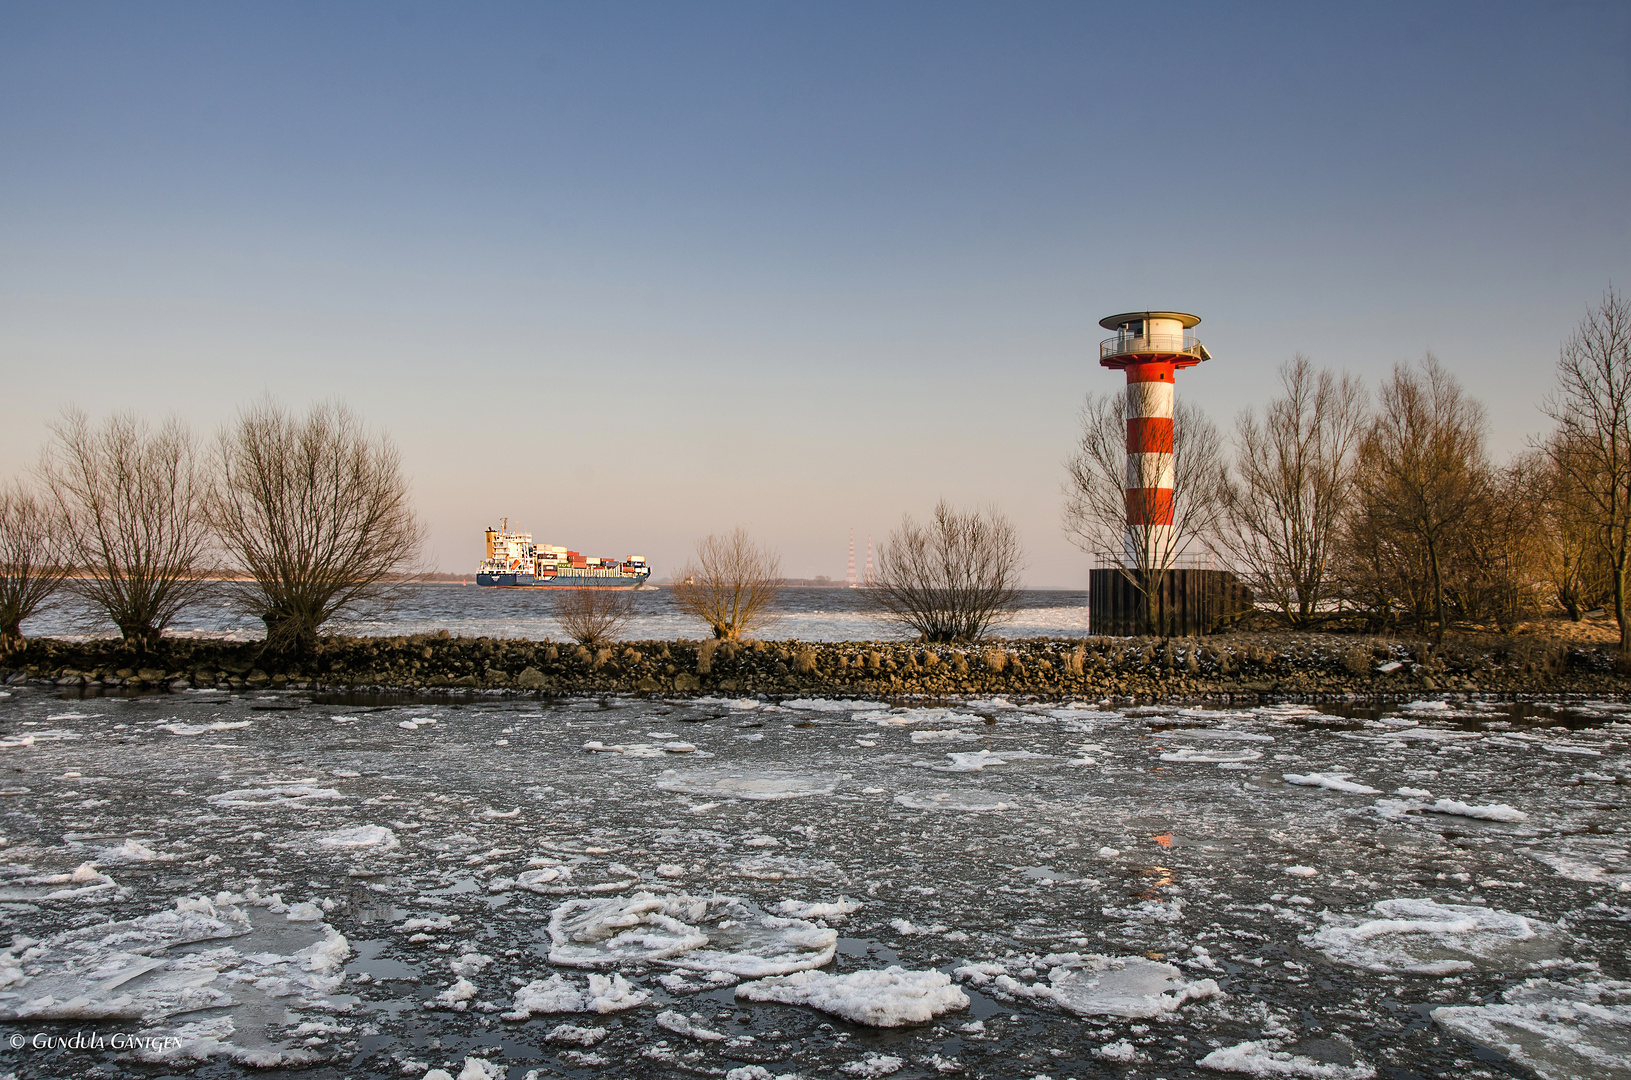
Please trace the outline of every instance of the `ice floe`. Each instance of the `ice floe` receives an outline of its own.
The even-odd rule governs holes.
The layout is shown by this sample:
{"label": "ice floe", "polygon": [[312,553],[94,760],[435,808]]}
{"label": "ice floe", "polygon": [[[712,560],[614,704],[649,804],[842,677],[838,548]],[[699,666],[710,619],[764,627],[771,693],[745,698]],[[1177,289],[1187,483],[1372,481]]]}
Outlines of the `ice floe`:
{"label": "ice floe", "polygon": [[[215,902],[203,898],[179,899],[174,910],[120,922],[94,924],[0,954],[0,1018],[19,1020],[123,1020],[140,1022],[167,1039],[163,1054],[145,1060],[227,1057],[241,1064],[264,1066],[312,1063],[325,1056],[313,1049],[325,1040],[306,1040],[297,1047],[275,1029],[299,1024],[298,1019],[267,1021],[266,1016],[284,1017],[286,1010],[332,1009],[329,999],[344,979],[340,971],[350,951],[345,938],[321,922],[255,928],[235,900],[224,895]],[[235,1010],[204,1022],[171,1024],[171,1019],[207,1009]],[[179,951],[180,947],[215,942],[222,944],[196,951]],[[261,1017],[260,1031],[249,1017]]]}
{"label": "ice floe", "polygon": [[785,700],[779,703],[781,708],[802,711],[827,712],[855,712],[888,710],[890,707],[886,703],[845,699],[837,700],[818,698],[800,698]]}
{"label": "ice floe", "polygon": [[746,1000],[808,1006],[852,1022],[875,1027],[891,1027],[927,1023],[944,1013],[969,1007],[969,998],[945,973],[937,971],[910,971],[894,965],[885,969],[860,971],[841,976],[806,970],[738,985],[735,995]]}
{"label": "ice floe", "polygon": [[835,902],[808,902],[785,899],[776,906],[776,910],[784,916],[801,919],[817,919],[833,922],[841,921],[862,908],[861,902],[842,896]]}
{"label": "ice floe", "polygon": [[190,724],[175,722],[160,725],[161,728],[179,736],[189,736],[208,733],[247,728],[251,726],[251,721],[226,722],[219,721],[207,724]]}
{"label": "ice floe", "polygon": [[1518,971],[1547,966],[1556,960],[1563,933],[1551,924],[1482,906],[1442,904],[1426,899],[1391,899],[1372,905],[1373,919],[1327,914],[1325,927],[1301,937],[1303,943],[1322,952],[1330,961],[1370,971],[1446,975],[1469,970]]}
{"label": "ice floe", "polygon": [[1182,747],[1177,750],[1160,754],[1161,760],[1178,763],[1230,763],[1254,761],[1263,758],[1263,752],[1256,750],[1205,750],[1188,747]]}
{"label": "ice floe", "polygon": [[1447,799],[1440,799],[1433,804],[1421,808],[1427,812],[1502,822],[1522,822],[1528,820],[1529,815],[1506,804],[1474,805],[1459,801]]}
{"label": "ice floe", "polygon": [[997,995],[1046,1001],[1082,1016],[1104,1015],[1131,1018],[1150,1018],[1174,1012],[1186,1002],[1214,997],[1221,993],[1217,983],[1209,978],[1191,982],[1175,966],[1139,957],[1080,956],[1064,953],[1050,970],[1047,983],[1026,984],[1005,973],[995,976],[990,987]]}
{"label": "ice floe", "polygon": [[975,772],[991,766],[1001,765],[1017,761],[1049,759],[1049,755],[1023,750],[994,752],[986,749],[973,752],[947,754],[951,764],[943,764],[930,761],[913,761],[914,767],[927,768],[945,772]]}
{"label": "ice floe", "polygon": [[1009,810],[1019,805],[1013,796],[977,789],[942,789],[904,792],[894,796],[894,803],[909,809],[959,811],[963,812]]}
{"label": "ice floe", "polygon": [[705,972],[722,971],[745,978],[792,973],[824,965],[836,955],[837,933],[831,928],[801,919],[768,915],[741,898],[716,895],[705,899],[673,894],[659,896],[643,892],[625,898],[570,900],[558,906],[550,916],[550,963],[574,967],[597,967],[628,963],[644,963]]}
{"label": "ice floe", "polygon": [[1354,774],[1348,772],[1319,772],[1307,774],[1283,773],[1283,779],[1292,785],[1318,787],[1341,792],[1359,794],[1380,794],[1379,790],[1347,779]]}
{"label": "ice floe", "polygon": [[314,837],[312,841],[317,847],[344,850],[371,849],[381,851],[394,850],[400,848],[400,843],[392,830],[382,826],[366,825],[331,831]]}
{"label": "ice floe", "polygon": [[655,782],[660,790],[689,795],[757,800],[776,800],[833,794],[839,784],[848,779],[848,774],[833,774],[769,770],[759,771],[721,769],[717,770],[666,773]]}
{"label": "ice floe", "polygon": [[326,800],[339,800],[345,798],[337,789],[317,787],[310,783],[292,783],[280,786],[232,790],[207,797],[207,801],[217,806],[236,808],[282,807],[299,807]]}

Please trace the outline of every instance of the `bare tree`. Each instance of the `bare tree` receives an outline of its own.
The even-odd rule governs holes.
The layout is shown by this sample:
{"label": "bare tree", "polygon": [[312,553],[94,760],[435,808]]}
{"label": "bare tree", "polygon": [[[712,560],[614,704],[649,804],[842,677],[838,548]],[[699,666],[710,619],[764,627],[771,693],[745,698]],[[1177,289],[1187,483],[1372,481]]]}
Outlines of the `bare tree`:
{"label": "bare tree", "polygon": [[173,417],[155,430],[132,414],[116,414],[94,429],[83,412],[70,409],[52,429],[55,437],[44,453],[39,469],[65,559],[76,568],[70,585],[119,629],[126,644],[140,651],[151,648],[179,612],[205,594],[209,586],[203,575],[211,548],[204,508],[206,484],[200,473],[195,441],[190,431]]}
{"label": "bare tree", "polygon": [[1445,583],[1450,541],[1488,496],[1491,474],[1484,447],[1486,421],[1482,406],[1464,394],[1457,380],[1429,353],[1417,372],[1403,365],[1395,366],[1391,380],[1380,389],[1377,414],[1359,446],[1356,484],[1374,527],[1416,546],[1425,559],[1431,593],[1431,612],[1437,640],[1442,641],[1446,626]]}
{"label": "bare tree", "polygon": [[993,625],[1011,619],[1018,605],[1018,590],[1024,559],[1017,529],[1010,520],[995,509],[959,512],[941,499],[928,522],[920,524],[908,514],[881,547],[875,582],[867,596],[892,619],[916,631],[927,642],[971,642],[982,638]]}
{"label": "bare tree", "polygon": [[1572,501],[1571,511],[1586,523],[1607,561],[1615,615],[1619,626],[1622,665],[1631,663],[1631,623],[1627,610],[1627,574],[1631,561],[1631,299],[1610,289],[1596,307],[1590,308],[1560,350],[1557,389],[1542,408],[1557,423],[1556,434],[1543,445],[1563,480],[1562,495]]}
{"label": "bare tree", "polygon": [[1238,480],[1226,487],[1227,520],[1231,531],[1228,548],[1258,597],[1274,603],[1294,626],[1308,625],[1329,595],[1331,586],[1329,563],[1337,526],[1350,500],[1353,454],[1366,422],[1364,392],[1356,379],[1326,371],[1316,373],[1310,359],[1299,354],[1279,371],[1284,395],[1268,403],[1261,426],[1252,410],[1244,411],[1237,420],[1235,470]]}
{"label": "bare tree", "polygon": [[1067,462],[1065,529],[1077,546],[1114,565],[1145,598],[1147,627],[1161,625],[1159,606],[1164,576],[1187,556],[1201,552],[1213,542],[1225,515],[1227,477],[1217,428],[1198,408],[1184,401],[1174,408],[1170,520],[1162,507],[1140,503],[1152,501],[1152,485],[1139,483],[1137,496],[1128,490],[1130,469],[1127,441],[1131,401],[1122,394],[1089,394],[1081,411],[1082,432],[1077,450]]}
{"label": "bare tree", "polygon": [[739,527],[726,536],[710,535],[698,544],[696,557],[686,564],[673,591],[674,602],[681,611],[706,623],[716,639],[739,640],[748,633],[762,629],[771,621],[770,611],[782,583],[779,556],[753,542],[746,529]]}
{"label": "bare tree", "polygon": [[553,591],[554,614],[566,634],[583,646],[598,646],[614,640],[634,616],[633,590],[604,587],[555,587]]}
{"label": "bare tree", "polygon": [[23,646],[21,623],[35,613],[61,584],[69,569],[62,550],[53,535],[49,514],[27,487],[18,481],[0,491],[0,656]]}
{"label": "bare tree", "polygon": [[318,405],[300,419],[269,400],[244,411],[218,438],[216,452],[217,484],[209,506],[212,524],[240,579],[227,586],[233,600],[265,622],[270,648],[310,651],[324,623],[361,601],[379,596],[417,560],[423,532],[412,508],[398,450],[385,435],[370,435],[357,415],[341,404]]}

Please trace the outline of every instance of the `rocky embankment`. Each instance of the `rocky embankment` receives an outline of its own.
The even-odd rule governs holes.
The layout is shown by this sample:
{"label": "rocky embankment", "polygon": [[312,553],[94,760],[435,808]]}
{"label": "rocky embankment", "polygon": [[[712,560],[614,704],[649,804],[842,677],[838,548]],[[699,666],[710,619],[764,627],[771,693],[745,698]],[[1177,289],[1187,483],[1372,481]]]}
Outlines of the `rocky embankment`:
{"label": "rocky embankment", "polygon": [[1622,694],[1630,681],[1616,672],[1613,650],[1543,642],[1438,648],[1421,643],[1360,641],[1352,637],[1288,633],[1171,640],[1106,638],[1006,641],[975,647],[888,643],[717,642],[713,641],[625,642],[593,649],[570,644],[450,636],[444,633],[404,637],[325,639],[309,657],[278,657],[257,644],[198,639],[166,639],[156,651],[136,655],[113,641],[70,642],[38,638],[0,661],[0,677],[9,683],[47,681],[65,689],[365,689],[480,692],[874,696],[1033,695],[1045,697],[1130,696],[1142,698],[1191,698],[1256,696],[1393,696],[1435,691]]}

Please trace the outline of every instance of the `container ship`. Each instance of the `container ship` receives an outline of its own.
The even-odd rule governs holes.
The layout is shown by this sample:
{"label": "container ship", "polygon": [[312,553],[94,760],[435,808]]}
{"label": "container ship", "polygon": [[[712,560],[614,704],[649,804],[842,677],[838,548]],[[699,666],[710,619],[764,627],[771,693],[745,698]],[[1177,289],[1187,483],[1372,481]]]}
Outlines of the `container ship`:
{"label": "container ship", "polygon": [[479,568],[476,581],[479,586],[518,588],[599,588],[632,589],[644,584],[651,574],[644,556],[632,555],[624,560],[608,557],[588,557],[564,547],[534,544],[530,533],[509,533],[506,517],[501,530],[486,529],[486,556]]}

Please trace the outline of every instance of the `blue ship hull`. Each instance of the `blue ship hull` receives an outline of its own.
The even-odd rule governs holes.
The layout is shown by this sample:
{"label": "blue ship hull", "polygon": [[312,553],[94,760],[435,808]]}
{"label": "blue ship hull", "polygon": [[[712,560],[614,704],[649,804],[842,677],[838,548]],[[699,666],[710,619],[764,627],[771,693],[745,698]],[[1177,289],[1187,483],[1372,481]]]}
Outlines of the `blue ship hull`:
{"label": "blue ship hull", "polygon": [[527,588],[595,588],[628,589],[636,588],[645,583],[650,573],[637,576],[593,576],[563,575],[554,577],[538,578],[531,574],[519,573],[477,573],[477,585],[485,587]]}

